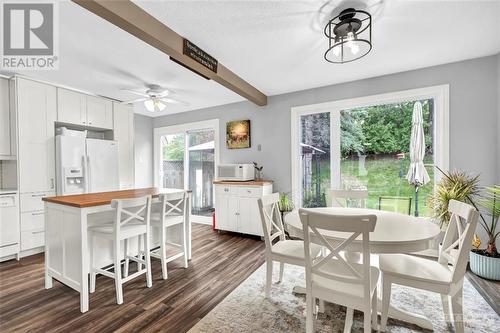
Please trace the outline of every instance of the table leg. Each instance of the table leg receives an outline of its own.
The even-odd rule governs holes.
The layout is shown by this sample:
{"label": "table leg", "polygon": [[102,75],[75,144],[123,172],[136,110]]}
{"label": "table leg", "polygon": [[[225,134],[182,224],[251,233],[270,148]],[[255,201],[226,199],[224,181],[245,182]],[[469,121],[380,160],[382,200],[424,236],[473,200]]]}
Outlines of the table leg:
{"label": "table leg", "polygon": [[[390,318],[396,319],[405,322],[413,324],[425,329],[433,330],[433,326],[431,321],[423,315],[414,313],[401,309],[390,304],[388,313]],[[354,262],[358,262],[360,259],[359,253],[353,252],[346,252],[346,260]],[[382,302],[382,289],[381,280],[379,280],[378,293],[378,299],[377,306],[378,312],[381,312]],[[298,294],[306,294],[305,286],[296,285],[293,289],[293,293]],[[378,267],[378,256],[372,254],[371,259],[371,265]],[[347,314],[352,313],[352,309],[347,309]]]}
{"label": "table leg", "polygon": [[80,229],[81,251],[81,265],[80,298],[80,311],[83,313],[87,312],[89,308],[89,292],[88,287],[89,283],[88,279],[89,277],[89,258],[87,230],[87,215],[83,208],[80,211]]}
{"label": "table leg", "polygon": [[[433,326],[431,321],[426,317],[422,315],[413,313],[399,308],[391,305],[389,305],[388,316],[391,318],[416,325],[424,329],[433,330]],[[381,312],[382,300],[379,294],[377,306],[378,312]]]}

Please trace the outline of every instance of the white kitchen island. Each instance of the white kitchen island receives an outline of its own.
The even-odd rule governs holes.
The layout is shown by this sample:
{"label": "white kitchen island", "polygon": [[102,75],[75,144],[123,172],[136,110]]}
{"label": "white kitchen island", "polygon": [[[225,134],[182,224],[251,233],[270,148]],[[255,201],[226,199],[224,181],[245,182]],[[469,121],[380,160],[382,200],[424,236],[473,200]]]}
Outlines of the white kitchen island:
{"label": "white kitchen island", "polygon": [[[139,197],[152,194],[153,204],[158,203],[158,198],[161,193],[175,192],[183,190],[171,189],[144,188],[140,189],[74,195],[51,197],[44,197],[45,208],[45,289],[52,288],[52,279],[56,279],[80,293],[80,308],[82,313],[89,310],[89,250],[88,227],[108,222],[114,221],[114,210],[110,207],[111,200]],[[97,245],[94,253],[95,257],[95,264],[101,267],[111,264],[112,244],[104,242]],[[191,203],[191,195],[189,192],[188,198],[185,224],[188,247],[187,251],[188,259],[191,259],[191,224],[190,219]],[[168,238],[174,240],[182,234],[174,229],[169,234]],[[133,253],[137,245],[131,244],[129,251]],[[153,247],[157,237],[153,234]],[[155,233],[155,227],[151,230]]]}

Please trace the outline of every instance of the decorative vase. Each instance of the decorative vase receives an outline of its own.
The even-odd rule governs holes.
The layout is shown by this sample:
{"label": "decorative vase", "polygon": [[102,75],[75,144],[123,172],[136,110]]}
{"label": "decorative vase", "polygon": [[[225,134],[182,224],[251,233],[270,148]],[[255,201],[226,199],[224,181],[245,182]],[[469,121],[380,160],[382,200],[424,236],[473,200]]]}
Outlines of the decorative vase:
{"label": "decorative vase", "polygon": [[500,281],[500,258],[490,257],[482,255],[472,251],[470,251],[470,268],[472,272],[481,277],[491,280]]}

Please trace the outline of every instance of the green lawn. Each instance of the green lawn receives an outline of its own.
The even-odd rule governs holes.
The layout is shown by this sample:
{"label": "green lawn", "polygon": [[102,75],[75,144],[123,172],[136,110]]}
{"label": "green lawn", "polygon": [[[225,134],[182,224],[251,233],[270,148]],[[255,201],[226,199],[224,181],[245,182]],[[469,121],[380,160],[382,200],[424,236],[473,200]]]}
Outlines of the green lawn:
{"label": "green lawn", "polygon": [[[365,167],[366,173],[361,170],[358,159],[346,159],[341,161],[341,170],[343,186],[346,188],[353,188],[366,187],[369,192],[369,197],[367,203],[368,208],[378,208],[378,200],[379,196],[387,196],[412,197],[412,205],[411,212],[414,213],[414,187],[408,184],[405,178],[409,163],[409,158],[403,159],[403,177],[400,179],[400,161],[393,157],[376,155],[366,157]],[[430,215],[427,205],[427,198],[433,187],[433,169],[428,166],[427,170],[432,181],[420,188],[419,195],[419,216],[425,216]],[[321,192],[324,193],[330,186],[330,179],[329,160],[325,160],[321,162]],[[432,163],[432,156],[426,156],[425,163]],[[315,179],[315,173],[312,178]]]}

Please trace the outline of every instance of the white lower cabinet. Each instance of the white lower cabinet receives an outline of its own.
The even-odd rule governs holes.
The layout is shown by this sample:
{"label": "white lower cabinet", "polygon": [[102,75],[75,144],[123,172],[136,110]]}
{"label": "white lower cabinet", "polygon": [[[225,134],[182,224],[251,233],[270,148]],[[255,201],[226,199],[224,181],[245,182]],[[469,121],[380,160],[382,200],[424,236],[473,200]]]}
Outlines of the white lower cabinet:
{"label": "white lower cabinet", "polygon": [[54,196],[55,192],[50,192],[22,193],[20,196],[20,223],[21,235],[20,239],[21,247],[21,251],[36,249],[45,245],[44,238],[45,227],[44,222],[45,215],[44,212],[44,206],[42,198],[46,196]]}
{"label": "white lower cabinet", "polygon": [[263,236],[257,200],[261,197],[272,193],[272,183],[265,182],[261,185],[255,185],[249,186],[243,182],[240,184],[215,184],[215,201],[216,229],[220,230],[229,231],[252,235]]}

